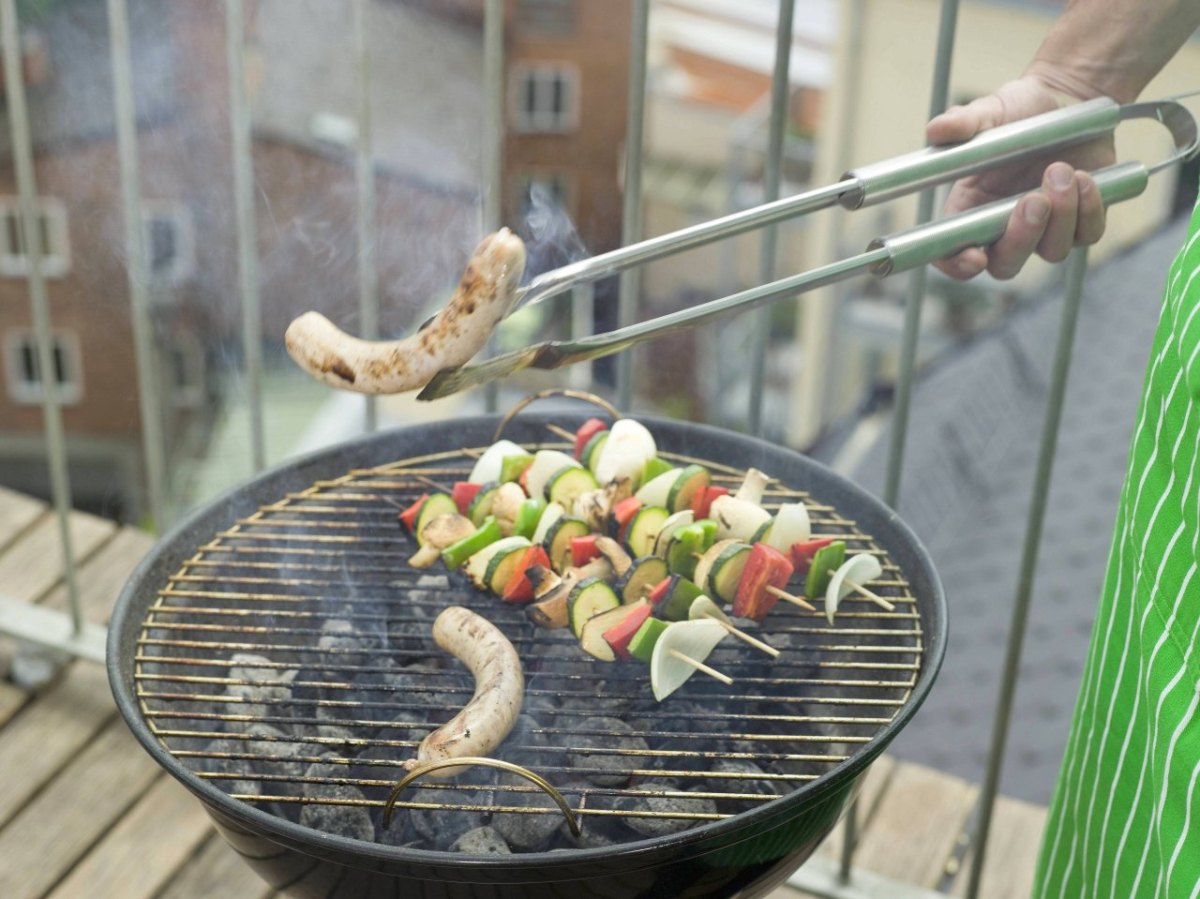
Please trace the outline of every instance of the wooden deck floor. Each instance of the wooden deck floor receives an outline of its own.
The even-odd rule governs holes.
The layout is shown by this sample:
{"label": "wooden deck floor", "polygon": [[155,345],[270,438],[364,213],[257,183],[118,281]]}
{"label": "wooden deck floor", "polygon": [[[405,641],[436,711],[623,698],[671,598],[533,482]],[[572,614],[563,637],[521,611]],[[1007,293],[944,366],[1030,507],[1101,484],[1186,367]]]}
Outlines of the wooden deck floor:
{"label": "wooden deck floor", "polygon": [[[117,714],[101,666],[75,661],[50,685],[34,696],[0,678],[0,898],[15,899],[86,897],[93,899],[205,899],[212,897],[263,898],[272,892],[214,833],[202,808],[141,749]],[[964,853],[960,835],[976,799],[974,786],[922,767],[884,759],[874,766],[862,800],[866,819],[857,864],[899,881],[961,895],[963,883],[952,875]],[[0,592],[10,599],[54,607],[66,606],[56,520],[43,503],[0,488]],[[74,546],[81,563],[79,581],[86,618],[105,622],[120,586],[153,541],[146,535],[82,513],[70,520]],[[999,805],[984,896],[988,899],[1016,899],[1027,895],[1045,810],[1008,799]],[[0,636],[0,673],[8,670],[15,651],[12,641]],[[789,887],[777,890],[770,899],[799,899],[807,894]],[[838,834],[834,834],[821,851],[836,858]]]}

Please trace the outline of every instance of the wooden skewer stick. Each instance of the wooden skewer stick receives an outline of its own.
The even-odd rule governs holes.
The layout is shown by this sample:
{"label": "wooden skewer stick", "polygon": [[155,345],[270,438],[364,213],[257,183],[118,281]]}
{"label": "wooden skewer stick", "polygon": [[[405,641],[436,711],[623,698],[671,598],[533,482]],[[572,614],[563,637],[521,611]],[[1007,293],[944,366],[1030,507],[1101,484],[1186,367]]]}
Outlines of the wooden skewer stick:
{"label": "wooden skewer stick", "polygon": [[697,670],[710,676],[728,685],[732,685],[733,681],[732,678],[689,656],[675,649],[669,649],[669,655],[692,666]]}
{"label": "wooden skewer stick", "polygon": [[880,596],[862,585],[846,579],[843,582],[854,590],[883,608],[887,611],[894,611],[895,607],[894,603]]}
{"label": "wooden skewer stick", "polygon": [[717,616],[710,613],[703,616],[716,621],[722,625],[728,633],[737,637],[752,646],[776,658],[781,654],[779,650],[759,640],[746,632]]}
{"label": "wooden skewer stick", "polygon": [[472,448],[464,448],[462,451],[464,455],[468,456],[469,458],[478,459],[483,455],[482,451]]}
{"label": "wooden skewer stick", "polygon": [[566,429],[552,423],[547,423],[545,426],[550,432],[572,443],[573,445],[576,435]]}
{"label": "wooden skewer stick", "polygon": [[772,585],[768,585],[764,588],[769,594],[778,598],[792,603],[807,610],[816,612],[816,608],[803,597],[794,595]]}
{"label": "wooden skewer stick", "polygon": [[440,492],[449,493],[452,491],[448,487],[423,475],[417,475],[414,479],[429,487]]}

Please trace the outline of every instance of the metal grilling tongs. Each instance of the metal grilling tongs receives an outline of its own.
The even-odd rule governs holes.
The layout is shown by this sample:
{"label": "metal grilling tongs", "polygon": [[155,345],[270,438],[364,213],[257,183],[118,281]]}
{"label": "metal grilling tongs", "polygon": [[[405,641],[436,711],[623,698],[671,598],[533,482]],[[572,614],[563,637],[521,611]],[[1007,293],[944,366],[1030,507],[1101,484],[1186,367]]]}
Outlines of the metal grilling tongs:
{"label": "metal grilling tongs", "polygon": [[[1190,158],[1200,148],[1195,117],[1174,98],[1123,105],[1107,98],[1100,98],[992,129],[962,144],[926,149],[851,170],[836,184],[811,190],[624,247],[541,274],[521,288],[509,312],[541,303],[574,287],[650,261],[838,204],[850,210],[860,209],[1005,164],[1020,161],[1111,134],[1123,120],[1155,119],[1168,129],[1176,147],[1170,156],[1150,167],[1140,162],[1119,163],[1092,173],[1106,207],[1142,194],[1153,173]],[[439,372],[417,396],[422,400],[437,399],[528,368],[552,369],[616,353],[635,344],[733,312],[740,312],[868,272],[882,277],[946,258],[970,247],[988,245],[1001,237],[1020,196],[1014,196],[947,218],[873,240],[863,253],[724,297],[608,332],[574,340],[549,340],[481,362]]]}

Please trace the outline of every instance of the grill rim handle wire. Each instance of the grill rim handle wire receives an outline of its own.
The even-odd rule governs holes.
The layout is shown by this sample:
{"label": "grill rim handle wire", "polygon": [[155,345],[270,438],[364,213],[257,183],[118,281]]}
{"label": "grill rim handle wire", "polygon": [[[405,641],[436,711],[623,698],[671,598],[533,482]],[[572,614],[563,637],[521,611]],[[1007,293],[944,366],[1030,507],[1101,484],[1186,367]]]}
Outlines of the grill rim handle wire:
{"label": "grill rim handle wire", "polygon": [[417,765],[396,783],[388,797],[381,820],[384,827],[390,826],[396,803],[401,792],[417,779],[434,771],[449,767],[485,766],[494,768],[518,775],[539,787],[548,794],[562,812],[573,837],[580,837],[582,832],[575,814],[560,792],[544,778],[529,769],[511,762],[481,756],[465,756],[456,758],[437,760]]}

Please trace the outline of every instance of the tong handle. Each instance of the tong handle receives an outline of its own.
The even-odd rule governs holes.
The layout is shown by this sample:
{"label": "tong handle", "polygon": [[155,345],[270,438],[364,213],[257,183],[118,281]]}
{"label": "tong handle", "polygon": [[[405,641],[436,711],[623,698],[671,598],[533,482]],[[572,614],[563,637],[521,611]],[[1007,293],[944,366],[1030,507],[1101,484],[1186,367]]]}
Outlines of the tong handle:
{"label": "tong handle", "polygon": [[[875,239],[869,245],[868,250],[884,249],[888,257],[872,264],[871,270],[875,275],[883,276],[947,258],[971,246],[986,246],[998,240],[1005,232],[1010,216],[1023,195],[1018,195],[925,225]],[[1140,195],[1149,183],[1149,169],[1141,162],[1125,162],[1092,173],[1103,202],[1106,206]]]}
{"label": "tong handle", "polygon": [[959,144],[927,148],[879,162],[858,167],[846,173],[842,179],[856,182],[855,187],[840,196],[839,201],[845,208],[854,209],[879,203],[979,171],[997,162],[1017,161],[1113,132],[1121,120],[1122,107],[1110,98],[1102,97],[993,128]]}

